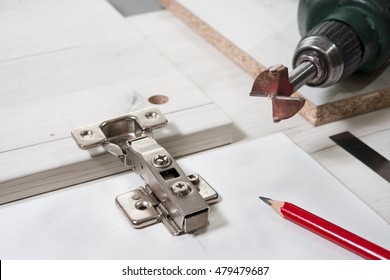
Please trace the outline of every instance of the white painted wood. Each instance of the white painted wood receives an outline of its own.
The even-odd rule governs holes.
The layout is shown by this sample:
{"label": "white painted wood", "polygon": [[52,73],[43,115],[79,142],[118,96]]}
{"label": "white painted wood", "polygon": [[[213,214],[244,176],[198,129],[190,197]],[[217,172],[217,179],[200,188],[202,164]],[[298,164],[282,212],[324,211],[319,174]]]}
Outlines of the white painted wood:
{"label": "white painted wood", "polygon": [[[121,161],[111,155],[106,154],[92,158],[88,152],[78,149],[73,139],[69,136],[63,139],[25,147],[0,154],[1,181],[0,186],[0,204],[73,185],[125,171],[130,171],[124,167]],[[168,114],[166,118],[175,120],[163,128],[154,132],[155,139],[175,157],[193,153],[229,143],[232,141],[231,130],[231,120],[215,105],[211,104]]]}
{"label": "white painted wood", "polygon": [[[332,146],[327,149],[322,150],[313,154],[313,158],[317,160],[347,187],[367,204],[371,206],[373,210],[377,212],[390,224],[390,183],[381,177],[365,165],[350,154],[338,146]],[[360,137],[361,140],[382,155],[388,159],[390,159],[390,129],[378,132],[366,136]]]}
{"label": "white painted wood", "polygon": [[46,0],[21,1],[9,0],[2,0],[0,7],[1,15],[0,19],[2,28],[0,29],[0,33],[2,40],[0,47],[0,56],[2,62],[17,59],[26,58],[53,53],[86,47],[95,44],[105,44],[114,42],[119,40],[124,41],[128,40],[120,34],[126,29],[121,24],[123,18],[107,1],[81,0],[58,1]]}
{"label": "white painted wood", "polygon": [[[390,110],[386,109],[319,127],[312,127],[299,116],[277,125],[272,124],[270,106],[266,101],[247,97],[252,79],[245,73],[167,12],[155,13],[125,20],[106,10],[107,6],[95,0],[92,6],[103,12],[100,16],[113,15],[112,21],[124,20],[124,27],[136,31],[184,77],[192,82],[200,93],[204,94],[210,102],[192,109],[197,111],[187,119],[199,118],[193,134],[187,134],[187,146],[181,146],[187,153],[194,152],[199,140],[211,148],[214,140],[218,143],[228,137],[223,127],[231,124],[229,119],[217,114],[221,119],[216,119],[222,130],[207,130],[207,137],[201,137],[197,131],[214,119],[213,110],[223,110],[233,121],[234,140],[243,144],[227,146],[222,152],[210,151],[178,160],[185,170],[199,172],[222,194],[222,202],[212,207],[209,228],[195,236],[187,235],[176,238],[169,235],[162,225],[139,231],[133,230],[114,204],[115,195],[143,184],[142,180],[131,172],[118,175],[0,206],[0,239],[7,241],[0,243],[0,258],[72,258],[76,259],[109,258],[137,259],[148,258],[218,258],[221,250],[232,247],[222,258],[275,258],[325,259],[357,258],[355,256],[279,218],[265,205],[257,201],[257,196],[261,194],[292,201],[306,208],[353,230],[376,242],[388,241],[388,231],[380,231],[384,223],[345,189],[344,185],[389,222],[388,185],[334,145],[328,136],[347,130],[352,132],[383,155],[388,156],[388,138]],[[64,169],[58,175],[68,180],[97,173],[96,164],[102,173],[106,168],[113,170],[118,167],[116,159],[109,157],[93,164],[87,152],[78,150],[67,132],[41,129],[42,134],[55,134],[42,142],[20,149],[13,150],[12,157],[0,152],[0,176],[9,176],[22,167],[32,176],[34,187],[45,187],[55,176],[49,173],[34,173],[34,168],[44,170],[46,164],[53,166],[63,163]],[[286,170],[295,174],[310,176],[302,184],[313,182],[311,188],[299,192],[294,188],[282,189],[258,179],[258,174],[263,171],[255,162],[268,163],[270,158],[263,156],[272,152],[278,165],[277,183],[288,180],[280,172]],[[129,86],[130,90],[119,83],[100,85],[96,91],[104,95],[105,88],[113,87],[122,92],[120,96],[129,98],[126,104],[110,100],[122,115],[130,107],[139,108],[145,105],[145,97],[134,100],[134,96],[148,96],[143,88]],[[291,145],[273,136],[263,141],[274,140],[257,159],[248,149],[264,149],[262,137],[282,130],[299,146],[327,169],[330,173],[325,172],[304,153],[293,146],[291,160],[282,159]],[[290,232],[294,240],[287,245],[302,245],[288,256],[281,253],[277,243],[272,242],[275,228]],[[84,110],[85,117],[74,118],[69,126],[73,127],[101,120]],[[168,127],[178,136],[191,131],[191,125],[175,125],[171,122]],[[338,206],[346,195],[349,207],[347,216],[341,216]],[[237,227],[243,216],[250,222],[239,224],[250,228],[254,235],[249,232],[242,234]],[[155,135],[167,140],[173,148],[179,146],[160,129]],[[265,255],[268,248],[264,248],[264,244],[270,244],[275,251],[274,255]],[[360,218],[360,222],[345,223],[353,215]],[[230,215],[232,207],[239,207],[238,217]],[[170,249],[166,251],[151,250],[158,245]],[[60,157],[56,155],[64,149],[72,151]],[[317,182],[331,183],[317,190]],[[238,249],[249,244],[254,245],[245,252]],[[25,106],[26,110],[39,115],[43,113]],[[141,239],[150,242],[141,251]],[[170,114],[186,114],[179,110],[167,113],[168,120]],[[59,124],[62,117],[58,113],[53,122]],[[302,166],[294,161],[303,158],[306,163]],[[324,188],[333,188],[327,195],[323,195]],[[80,160],[80,165],[73,165],[76,155]],[[87,88],[85,96],[95,97]],[[188,118],[181,116],[175,120],[183,122]],[[245,140],[261,137],[251,144]],[[116,116],[116,112],[107,112],[107,117]],[[5,139],[0,128],[0,144]],[[243,188],[242,178],[250,180]],[[184,249],[191,246],[191,257]],[[233,241],[229,239],[229,245],[222,236],[229,236]],[[208,246],[209,250],[199,248],[199,244]],[[299,185],[301,179],[288,183]],[[62,132],[65,138],[54,138]],[[9,103],[10,112],[17,112]],[[322,247],[313,253],[310,248]],[[79,96],[75,94],[74,99],[83,98],[83,94]],[[216,167],[224,167],[218,172],[214,172]],[[259,225],[265,219],[271,223]],[[12,89],[18,88],[15,79]],[[99,104],[100,108],[106,109],[103,102]],[[159,35],[165,29],[165,38]],[[25,114],[26,122],[32,116]],[[4,12],[4,6],[0,5],[0,11]],[[42,117],[42,122],[51,123]],[[45,96],[44,100],[50,100],[50,96]],[[55,110],[65,111],[59,106]],[[241,154],[243,146],[247,152]],[[81,5],[91,2],[80,1]],[[29,102],[34,104],[35,96]],[[22,180],[18,186],[24,187]],[[388,243],[380,243],[388,248]],[[209,134],[214,131],[218,136]],[[273,180],[265,176],[265,180]]]}
{"label": "white painted wood", "polygon": [[128,18],[128,22],[143,34],[183,73],[200,89],[232,118],[235,128],[234,140],[238,141],[242,138],[263,136],[284,129],[298,127],[312,128],[312,126],[298,116],[276,125],[271,120],[272,115],[270,103],[266,99],[254,98],[249,96],[253,79],[246,73],[216,49],[169,12],[156,12]]}
{"label": "white painted wood", "polygon": [[[182,259],[359,259],[359,257],[324,239],[281,218],[267,205],[258,199],[259,195],[288,200],[385,247],[390,247],[390,226],[363,203],[283,134],[274,134],[269,136],[239,143],[181,158],[178,162],[186,172],[199,172],[219,193],[223,200],[211,207],[209,226],[192,234],[174,237],[160,224],[137,230],[133,228],[114,202],[116,196],[143,183],[133,172],[110,177],[13,203],[0,206],[0,255],[2,259]],[[297,173],[296,166],[302,169]]]}
{"label": "white painted wood", "polygon": [[3,26],[13,26],[13,32],[1,27],[0,36],[4,41],[0,48],[0,76],[2,80],[0,111],[0,203],[59,188],[119,172],[125,170],[115,158],[92,159],[87,152],[78,150],[70,134],[72,129],[154,105],[147,101],[152,95],[161,94],[169,98],[168,102],[157,106],[168,118],[169,124],[157,137],[173,155],[178,156],[226,144],[231,142],[231,120],[198,88],[135,28],[127,24],[126,20],[104,1],[41,1],[25,2],[7,1],[1,4]]}

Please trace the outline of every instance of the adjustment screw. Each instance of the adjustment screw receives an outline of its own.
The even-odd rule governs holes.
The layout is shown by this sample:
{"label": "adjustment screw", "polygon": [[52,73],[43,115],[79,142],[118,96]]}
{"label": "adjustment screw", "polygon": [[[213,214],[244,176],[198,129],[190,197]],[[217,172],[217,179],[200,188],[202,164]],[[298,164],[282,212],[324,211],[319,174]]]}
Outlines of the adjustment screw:
{"label": "adjustment screw", "polygon": [[186,182],[184,182],[180,181],[175,183],[171,186],[171,190],[175,195],[179,196],[183,196],[189,194],[191,192],[191,188],[189,184]]}
{"label": "adjustment screw", "polygon": [[155,155],[152,160],[152,164],[156,167],[163,168],[168,167],[171,163],[172,162],[170,157],[168,155],[162,154],[157,154],[159,155]]}

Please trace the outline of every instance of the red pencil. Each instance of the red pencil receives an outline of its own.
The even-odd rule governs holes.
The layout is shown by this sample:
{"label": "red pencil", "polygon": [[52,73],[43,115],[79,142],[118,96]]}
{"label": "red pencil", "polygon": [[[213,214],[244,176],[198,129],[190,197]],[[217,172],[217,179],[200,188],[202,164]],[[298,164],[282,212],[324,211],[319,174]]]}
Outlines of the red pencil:
{"label": "red pencil", "polygon": [[390,259],[390,251],[371,242],[330,222],[319,217],[291,203],[281,201],[277,201],[264,197],[258,197],[269,205],[279,214],[283,217],[317,234],[355,253],[366,259]]}

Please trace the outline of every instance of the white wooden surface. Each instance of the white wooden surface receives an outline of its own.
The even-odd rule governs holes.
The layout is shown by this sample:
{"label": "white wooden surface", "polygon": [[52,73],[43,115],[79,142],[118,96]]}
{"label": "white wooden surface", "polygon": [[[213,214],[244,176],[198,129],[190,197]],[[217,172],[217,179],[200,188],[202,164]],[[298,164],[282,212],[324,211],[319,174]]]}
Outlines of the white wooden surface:
{"label": "white wooden surface", "polygon": [[166,116],[170,124],[155,136],[174,156],[178,156],[221,145],[231,142],[231,120],[202,92],[135,28],[127,23],[106,1],[51,1],[38,0],[26,2],[8,1],[0,3],[2,14],[0,25],[7,28],[0,28],[0,36],[4,42],[0,46],[0,74],[2,81],[0,109],[0,170],[0,203],[20,198],[123,171],[120,160],[108,157],[92,160],[88,153],[75,149],[75,143],[69,134],[72,129],[153,105],[148,102],[149,97],[158,94],[166,95],[169,99],[166,104],[156,105]]}
{"label": "white wooden surface", "polygon": [[[197,171],[221,194],[222,201],[212,206],[209,219],[210,223],[206,228],[190,234],[174,237],[160,224],[143,229],[134,229],[115,204],[115,197],[119,194],[125,192],[143,183],[133,172],[90,182],[44,195],[0,206],[0,258],[6,259],[204,259],[360,259],[356,255],[314,234],[291,223],[277,215],[270,207],[258,199],[259,195],[289,200],[364,237],[385,247],[390,247],[390,226],[363,203],[283,134],[274,134],[269,136],[185,157],[179,160],[179,164],[188,172]],[[300,166],[303,172],[297,173],[294,166]],[[269,152],[278,149],[279,157]]]}
{"label": "white wooden surface", "polygon": [[[348,130],[370,145],[386,157],[390,158],[388,146],[390,109],[387,109],[319,127],[313,127],[299,116],[276,125],[272,122],[269,104],[247,96],[253,80],[249,76],[168,12],[158,12],[120,20],[135,30],[164,58],[201,93],[214,103],[233,120],[234,144],[228,146],[221,152],[207,151],[201,154],[179,160],[185,170],[199,172],[221,193],[223,200],[212,209],[209,229],[195,236],[187,235],[176,238],[170,236],[162,225],[139,231],[133,230],[114,204],[114,197],[143,183],[135,174],[129,172],[58,191],[0,206],[1,233],[1,239],[8,242],[0,244],[1,258],[89,258],[167,258],[181,256],[183,246],[194,246],[193,255],[185,258],[221,257],[218,250],[229,247],[221,236],[237,237],[229,255],[237,245],[247,246],[244,236],[237,235],[237,219],[231,219],[228,213],[232,205],[241,207],[244,215],[238,216],[245,222],[253,224],[260,221],[263,215],[272,220],[273,227],[294,231],[293,235],[301,246],[293,255],[284,255],[275,247],[275,255],[255,255],[255,250],[241,251],[237,250],[232,258],[338,258],[357,258],[351,254],[278,218],[272,211],[257,199],[257,195],[267,195],[276,199],[287,199],[337,222],[377,242],[389,247],[387,225],[384,239],[381,231],[370,231],[385,226],[382,219],[390,223],[390,189],[388,183],[334,144],[327,136]],[[276,140],[260,155],[261,165],[268,161],[263,156],[271,153],[277,164],[278,180],[288,180],[278,172],[286,169],[300,176],[308,176],[321,183],[316,176],[320,174],[332,189],[331,193],[336,200],[331,207],[329,196],[319,196],[325,189],[320,187],[318,195],[313,192],[271,189],[265,183],[262,193],[255,189],[230,184],[247,177],[253,184],[261,182],[256,175],[262,170],[252,166],[254,153],[240,153],[243,147],[247,147],[250,139],[254,150],[261,149],[262,138],[282,130],[305,152],[299,150],[282,136],[267,138]],[[26,160],[29,168],[57,160],[68,161],[67,157],[58,158],[54,152],[38,157],[44,151],[38,144],[28,147],[39,160],[24,157],[22,149],[14,151],[19,157],[12,169],[2,162],[0,175],[14,172]],[[366,222],[343,224],[354,214],[350,212],[343,217],[337,204],[345,196],[352,204],[351,209],[359,208],[359,219]],[[245,236],[259,247],[269,243],[271,233],[261,226],[255,236],[248,232]],[[46,143],[57,147],[47,149],[55,151],[63,146],[70,146],[79,155],[89,157],[66,138]],[[198,114],[191,115],[191,119],[203,116],[200,126],[217,116],[213,114],[205,115],[204,107],[200,105]],[[152,247],[157,245],[171,248],[166,252],[153,250],[154,255],[150,255]],[[244,203],[237,199],[239,194],[255,200],[251,203]],[[362,200],[380,215],[381,219],[358,201]],[[94,6],[112,12],[109,7],[96,1]],[[285,148],[296,155],[287,161]],[[210,246],[210,251],[197,248],[199,244]],[[323,171],[306,153],[330,172]],[[210,167],[210,162],[220,169],[224,171],[216,172]],[[306,165],[300,165],[294,161],[304,159]],[[315,252],[310,251],[310,246],[321,247]],[[141,248],[143,238],[150,243]],[[81,170],[68,170],[72,175]],[[348,190],[358,195],[357,200]],[[191,128],[187,126],[180,126],[183,130]],[[312,205],[307,202],[314,198]],[[222,157],[217,162],[215,157]]]}

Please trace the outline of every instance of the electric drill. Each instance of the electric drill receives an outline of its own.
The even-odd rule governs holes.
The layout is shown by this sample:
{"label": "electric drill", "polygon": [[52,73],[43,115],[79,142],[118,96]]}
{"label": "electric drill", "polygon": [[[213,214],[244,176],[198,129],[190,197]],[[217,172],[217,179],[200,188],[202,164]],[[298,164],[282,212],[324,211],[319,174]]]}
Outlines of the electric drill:
{"label": "electric drill", "polygon": [[300,34],[303,35],[296,48],[293,59],[293,70],[290,74],[285,66],[279,65],[271,67],[259,74],[255,81],[250,96],[266,96],[271,98],[273,102],[273,113],[275,122],[291,117],[297,113],[304,105],[304,99],[299,97],[291,97],[291,94],[304,85],[316,87],[325,87],[333,85],[346,78],[356,71],[372,71],[385,66],[389,62],[390,56],[390,0],[300,0],[298,11],[298,21]]}

